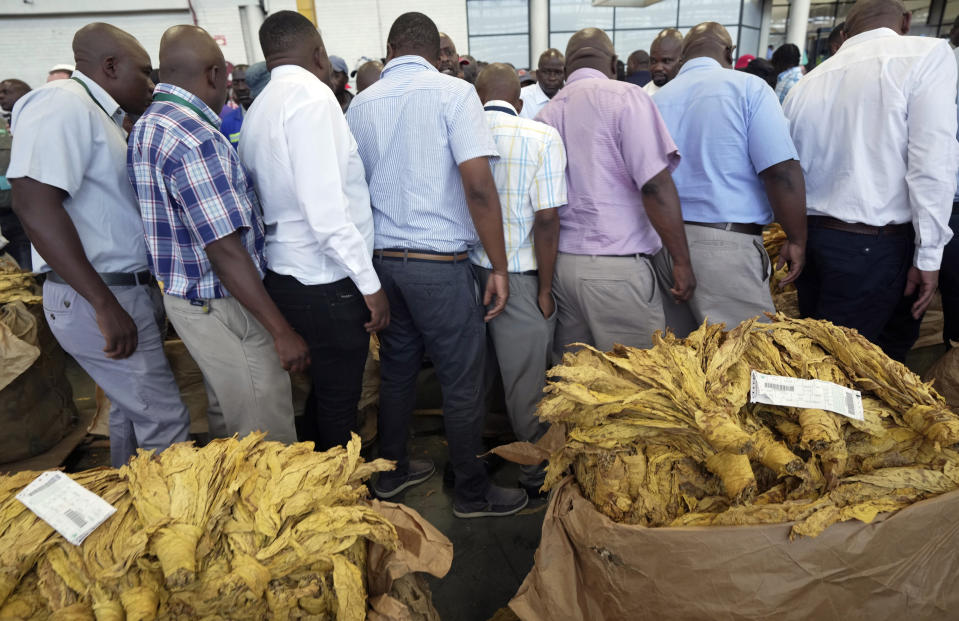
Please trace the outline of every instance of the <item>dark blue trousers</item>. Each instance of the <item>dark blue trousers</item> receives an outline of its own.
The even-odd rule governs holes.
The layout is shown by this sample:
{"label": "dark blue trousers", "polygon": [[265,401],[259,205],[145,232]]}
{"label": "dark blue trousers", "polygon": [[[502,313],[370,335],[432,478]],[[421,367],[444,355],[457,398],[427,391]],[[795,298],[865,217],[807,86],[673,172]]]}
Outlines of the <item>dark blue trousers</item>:
{"label": "dark blue trousers", "polygon": [[944,318],[944,340],[959,341],[959,203],[955,203],[953,209],[953,214],[950,220],[950,227],[953,232],[953,237],[945,249],[940,274],[940,288]]}
{"label": "dark blue trousers", "polygon": [[911,233],[873,236],[810,226],[807,244],[807,263],[797,282],[799,309],[802,316],[828,320],[838,325],[856,329],[866,338],[879,346],[892,358],[901,361],[918,338],[920,322],[911,317],[911,306],[917,297],[904,297],[907,274],[913,260],[914,244]]}

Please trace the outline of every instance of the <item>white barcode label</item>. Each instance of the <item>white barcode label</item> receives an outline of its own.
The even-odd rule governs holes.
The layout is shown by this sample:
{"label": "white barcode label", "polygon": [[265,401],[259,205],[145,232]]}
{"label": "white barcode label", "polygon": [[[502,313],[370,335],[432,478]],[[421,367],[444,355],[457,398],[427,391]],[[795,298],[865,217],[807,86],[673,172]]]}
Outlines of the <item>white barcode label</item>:
{"label": "white barcode label", "polygon": [[827,410],[860,421],[864,419],[861,393],[834,383],[818,380],[811,380],[763,374],[752,370],[750,401],[754,403],[762,403],[781,406]]}
{"label": "white barcode label", "polygon": [[16,498],[70,542],[75,545],[80,545],[82,541],[115,512],[115,508],[98,496],[75,482],[62,472],[50,471],[43,473],[17,494]]}

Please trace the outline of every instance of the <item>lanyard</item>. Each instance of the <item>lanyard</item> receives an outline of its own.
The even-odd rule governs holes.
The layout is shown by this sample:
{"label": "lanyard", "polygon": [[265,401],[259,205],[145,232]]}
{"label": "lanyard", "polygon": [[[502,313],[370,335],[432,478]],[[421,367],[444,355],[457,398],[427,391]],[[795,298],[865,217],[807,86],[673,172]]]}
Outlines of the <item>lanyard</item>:
{"label": "lanyard", "polygon": [[216,130],[219,131],[219,129],[207,116],[199,107],[183,98],[176,95],[165,93],[156,93],[153,97],[154,101],[177,103],[195,112],[203,120],[210,125]]}
{"label": "lanyard", "polygon": [[117,124],[114,118],[102,105],[94,96],[87,85],[83,81],[76,77],[71,77],[70,79],[75,81],[81,85],[87,93],[92,101],[105,113],[115,126]]}
{"label": "lanyard", "polygon": [[518,116],[516,112],[509,108],[501,106],[486,106],[483,110],[490,111],[497,111],[501,112],[506,113],[513,116]]}

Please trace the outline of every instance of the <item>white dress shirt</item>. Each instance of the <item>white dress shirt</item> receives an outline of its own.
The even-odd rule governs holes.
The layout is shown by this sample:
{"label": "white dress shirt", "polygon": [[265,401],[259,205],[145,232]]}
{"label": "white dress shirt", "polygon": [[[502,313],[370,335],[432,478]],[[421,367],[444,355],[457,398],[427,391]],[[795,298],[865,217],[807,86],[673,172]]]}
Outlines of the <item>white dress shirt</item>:
{"label": "white dress shirt", "polygon": [[913,264],[921,270],[936,271],[941,263],[943,248],[952,236],[948,223],[957,182],[955,173],[959,164],[956,98],[957,64],[947,42],[933,38],[901,36],[886,27],[862,33],[846,40],[838,52],[793,86],[783,105],[805,175],[808,213],[875,226],[912,222],[915,232],[916,250]]}
{"label": "white dress shirt", "polygon": [[245,116],[239,144],[240,159],[251,175],[262,205],[266,232],[265,253],[269,270],[292,277],[307,285],[327,284],[350,277],[363,295],[370,295],[381,288],[372,264],[373,224],[369,191],[356,143],[333,92],[314,75],[299,66],[285,65],[273,69],[269,84],[256,99]]}
{"label": "white dress shirt", "polygon": [[523,118],[534,119],[536,116],[550,100],[550,99],[543,91],[537,82],[526,86],[521,89],[520,96],[523,103],[519,116]]}
{"label": "white dress shirt", "polygon": [[661,87],[657,86],[651,79],[647,84],[642,87],[645,92],[650,96],[654,95],[658,91],[659,91]]}
{"label": "white dress shirt", "polygon": [[[81,84],[71,79],[57,80],[30,92],[19,100],[13,110],[14,141],[7,175],[9,179],[28,177],[38,182],[59,188],[69,195],[62,203],[76,229],[88,260],[97,272],[138,272],[148,269],[143,227],[138,203],[127,173],[127,134],[122,128],[123,112],[117,102],[93,80],[77,71],[72,75],[84,82],[90,91],[89,95]],[[33,264],[36,272],[47,272],[51,269],[33,249]]]}

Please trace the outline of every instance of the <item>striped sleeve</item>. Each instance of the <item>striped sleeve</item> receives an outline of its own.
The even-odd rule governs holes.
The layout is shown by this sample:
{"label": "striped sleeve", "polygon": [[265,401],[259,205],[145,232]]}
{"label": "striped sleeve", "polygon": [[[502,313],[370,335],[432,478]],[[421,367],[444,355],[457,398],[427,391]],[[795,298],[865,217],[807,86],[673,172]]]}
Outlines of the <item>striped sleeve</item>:
{"label": "striped sleeve", "polygon": [[567,187],[565,171],[566,167],[566,155],[563,142],[559,134],[554,128],[546,126],[546,141],[541,160],[530,189],[530,201],[534,211],[559,207],[567,204]]}

